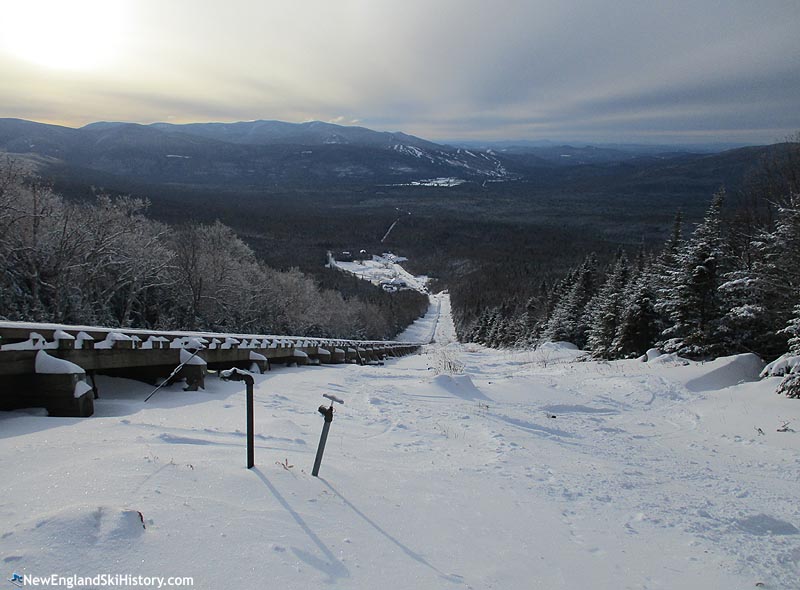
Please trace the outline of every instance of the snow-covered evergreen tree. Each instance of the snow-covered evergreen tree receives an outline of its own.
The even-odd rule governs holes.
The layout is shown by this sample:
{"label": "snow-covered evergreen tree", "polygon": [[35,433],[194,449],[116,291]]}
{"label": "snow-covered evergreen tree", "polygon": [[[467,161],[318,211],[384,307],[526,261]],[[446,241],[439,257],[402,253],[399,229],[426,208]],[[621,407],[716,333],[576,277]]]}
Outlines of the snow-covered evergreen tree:
{"label": "snow-covered evergreen tree", "polygon": [[628,358],[641,355],[654,345],[659,333],[659,316],[655,309],[656,297],[655,290],[651,282],[649,273],[644,270],[630,280],[626,290],[619,320],[619,325],[610,349],[610,358]]}
{"label": "snow-covered evergreen tree", "polygon": [[547,283],[542,281],[537,292],[533,296],[529,297],[524,310],[519,319],[518,337],[516,344],[521,347],[533,345],[538,341],[547,319],[547,316],[551,294]]}
{"label": "snow-covered evergreen tree", "polygon": [[482,313],[477,323],[471,340],[478,343],[488,345],[492,338],[497,334],[499,318],[499,308],[487,308]]}
{"label": "snow-covered evergreen tree", "polygon": [[507,327],[507,320],[505,314],[502,309],[496,308],[494,311],[491,323],[485,342],[486,346],[498,348],[503,345],[505,332]]}
{"label": "snow-covered evergreen tree", "polygon": [[708,355],[718,349],[719,342],[716,332],[720,318],[724,315],[718,290],[725,272],[726,256],[722,233],[722,220],[721,215],[724,195],[721,191],[714,198],[703,220],[695,230],[691,238],[678,252],[678,269],[672,288],[664,302],[670,324],[662,333],[664,350],[671,352],[676,351],[689,357],[700,357]]}
{"label": "snow-covered evergreen tree", "polygon": [[796,356],[800,356],[800,303],[794,307],[793,314],[783,332],[789,335],[789,339],[788,343],[789,347],[789,353]]}
{"label": "snow-covered evergreen tree", "polygon": [[659,332],[667,327],[667,320],[671,303],[674,297],[679,274],[679,254],[684,244],[682,222],[683,224],[682,214],[679,210],[675,217],[671,234],[655,261],[648,270],[649,280],[656,297],[654,305],[655,310],[658,315],[659,324],[658,326]]}
{"label": "snow-covered evergreen tree", "polygon": [[[796,305],[792,316],[783,332],[789,335],[789,354],[796,356],[800,355],[800,304]],[[785,395],[792,398],[800,398],[800,372],[796,372],[796,368],[784,376],[777,389],[777,393]]]}
{"label": "snow-covered evergreen tree", "polygon": [[564,341],[571,342],[580,347],[586,346],[586,335],[589,327],[584,312],[588,303],[597,292],[597,259],[595,254],[591,252],[577,270],[570,275],[571,283],[565,284],[563,297],[555,303],[553,310],[543,331],[542,340],[547,341]]}
{"label": "snow-covered evergreen tree", "polygon": [[748,266],[741,260],[736,268],[725,275],[725,282],[719,286],[725,313],[720,320],[718,332],[722,343],[723,351],[733,353],[745,351],[751,351],[767,357],[778,355],[786,346],[786,337],[781,335],[777,327],[785,323],[786,312],[776,299],[776,291],[770,287],[773,270],[764,255],[764,249],[772,249],[771,240],[768,235],[751,258],[752,262]]}
{"label": "snow-covered evergreen tree", "polygon": [[610,270],[607,274],[605,282],[596,294],[587,305],[584,315],[588,326],[587,335],[587,346],[594,357],[606,359],[611,358],[611,349],[618,327],[624,300],[624,291],[629,278],[630,266],[625,252],[620,250]]}
{"label": "snow-covered evergreen tree", "polygon": [[720,329],[728,352],[753,351],[767,358],[778,355],[785,350],[787,337],[783,329],[791,317],[795,306],[800,297],[800,269],[788,262],[800,258],[800,195],[790,195],[778,206],[774,229],[763,229],[752,238],[747,257],[737,260],[737,267],[726,275],[726,281],[721,287],[727,311],[721,322]]}

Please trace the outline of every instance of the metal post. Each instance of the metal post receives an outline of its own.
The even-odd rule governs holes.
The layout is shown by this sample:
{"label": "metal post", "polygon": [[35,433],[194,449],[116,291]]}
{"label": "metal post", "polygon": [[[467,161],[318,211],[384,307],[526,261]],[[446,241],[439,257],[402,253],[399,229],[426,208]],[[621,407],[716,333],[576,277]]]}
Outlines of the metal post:
{"label": "metal post", "polygon": [[317,477],[319,472],[320,467],[331,423],[333,419],[334,409],[332,403],[331,406],[326,408],[324,405],[319,407],[318,410],[324,417],[324,423],[319,444],[318,447],[312,472],[312,476]]}
{"label": "metal post", "polygon": [[247,399],[247,468],[251,469],[254,465],[254,381],[251,376],[246,382],[247,392],[246,391]]}
{"label": "metal post", "polygon": [[247,469],[254,467],[254,381],[253,376],[248,372],[235,368],[231,369],[220,372],[220,377],[224,380],[245,381],[246,385],[247,407]]}
{"label": "metal post", "polygon": [[329,408],[322,404],[318,409],[319,413],[324,417],[324,423],[312,473],[312,476],[317,477],[321,463],[330,427],[335,411],[333,406],[334,402],[344,404],[344,400],[332,394],[326,394],[322,395],[331,401]]}

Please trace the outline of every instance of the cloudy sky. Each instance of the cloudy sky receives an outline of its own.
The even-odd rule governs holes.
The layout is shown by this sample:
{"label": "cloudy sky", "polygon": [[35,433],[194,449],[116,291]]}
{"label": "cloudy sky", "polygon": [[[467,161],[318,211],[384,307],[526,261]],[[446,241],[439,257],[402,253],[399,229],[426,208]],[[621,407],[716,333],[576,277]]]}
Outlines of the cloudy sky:
{"label": "cloudy sky", "polygon": [[800,1],[796,0],[492,0],[0,0],[0,115],[77,126],[99,120],[191,122],[275,119],[295,122],[319,120],[408,132],[435,140],[561,139],[579,141],[703,141],[772,142],[800,130]]}

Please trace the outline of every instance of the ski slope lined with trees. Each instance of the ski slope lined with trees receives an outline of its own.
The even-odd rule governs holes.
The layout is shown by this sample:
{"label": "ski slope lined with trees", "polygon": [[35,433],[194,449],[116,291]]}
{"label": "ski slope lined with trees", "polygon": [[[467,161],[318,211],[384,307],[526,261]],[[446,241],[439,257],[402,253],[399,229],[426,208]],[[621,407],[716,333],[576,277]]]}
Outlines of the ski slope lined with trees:
{"label": "ski slope lined with trees", "polygon": [[[296,226],[281,220],[239,234],[204,208],[201,223],[184,200],[173,225],[147,217],[143,199],[98,194],[92,202],[65,198],[12,163],[0,172],[0,258],[6,270],[0,281],[1,314],[6,319],[134,327],[380,339],[393,337],[429,310],[397,339],[431,342],[421,355],[388,361],[384,366],[285,368],[254,377],[256,389],[256,470],[244,469],[244,397],[241,385],[207,377],[204,391],[188,392],[170,384],[145,406],[150,386],[100,375],[94,416],[83,420],[48,418],[36,409],[0,413],[0,457],[9,462],[0,500],[0,518],[9,523],[0,539],[4,563],[23,574],[106,572],[111,563],[124,574],[193,576],[199,586],[342,587],[469,588],[549,586],[569,588],[788,588],[800,577],[800,511],[795,504],[798,485],[797,397],[800,392],[800,280],[792,263],[800,256],[797,166],[781,166],[775,184],[761,184],[730,210],[720,192],[694,227],[677,219],[663,249],[623,248],[587,253],[590,240],[573,227],[523,240],[518,198],[497,204],[501,216],[514,214],[514,222],[469,217],[470,225],[451,224],[458,215],[416,215],[391,234],[419,249],[413,265],[431,262],[445,272],[429,285],[450,290],[431,297],[409,289],[391,293],[316,262],[313,276],[290,266],[270,267],[263,261],[277,250],[284,261],[333,248],[327,237],[297,245]],[[365,223],[385,196],[352,196],[328,232],[347,226],[351,236],[384,235],[385,219]],[[320,480],[309,475],[319,432],[321,394],[345,398],[332,427]],[[456,199],[436,206],[470,215],[481,206],[459,186],[445,188]],[[301,218],[310,228],[329,221],[306,194]],[[526,261],[534,242],[545,249]],[[781,152],[794,163],[794,143]],[[575,234],[575,243],[547,238]],[[583,261],[564,272],[567,259]],[[453,250],[454,239],[472,249]]]}
{"label": "ski slope lined with trees", "polygon": [[280,271],[264,264],[234,230],[219,221],[201,223],[193,222],[189,211],[181,224],[170,226],[147,218],[147,200],[98,194],[94,202],[70,202],[15,161],[0,161],[0,259],[5,271],[0,279],[0,319],[141,328],[287,334],[360,339],[389,339],[426,311],[427,296],[409,291],[394,297],[375,287],[364,296],[364,290],[321,288],[313,279],[296,268]]}
{"label": "ski slope lined with trees", "polygon": [[[207,377],[205,391],[185,392],[176,383],[145,404],[147,385],[100,376],[95,418],[51,419],[34,410],[0,413],[0,455],[8,462],[0,499],[0,516],[5,524],[0,547],[7,570],[23,574],[120,572],[136,575],[193,576],[195,587],[374,588],[422,589],[539,587],[613,589],[792,588],[800,575],[800,510],[796,502],[800,445],[797,402],[773,393],[777,378],[757,379],[763,364],[752,354],[701,363],[666,354],[650,361],[577,361],[582,353],[568,344],[547,344],[534,351],[503,351],[457,342],[447,295],[438,295],[418,332],[435,329],[435,340],[422,354],[371,367],[286,368],[255,376],[256,468],[245,469],[245,397],[242,385]],[[335,415],[319,479],[309,475],[322,423],[317,408],[326,392],[345,399]]]}
{"label": "ski slope lined with trees", "polygon": [[[499,347],[530,347],[542,342],[569,341],[598,359],[636,358],[653,348],[695,359],[711,359],[724,355],[750,352],[766,359],[800,354],[799,326],[800,276],[793,263],[800,255],[800,152],[795,145],[786,160],[742,194],[726,213],[724,190],[714,196],[702,220],[689,232],[677,214],[671,235],[659,252],[648,252],[642,245],[631,259],[623,248],[603,267],[595,253],[589,253],[581,263],[568,270],[561,280],[551,285],[545,284],[523,304],[510,300],[497,307],[484,307],[479,315],[471,320],[462,288],[453,290],[459,302],[457,323],[462,339]],[[800,396],[800,383],[790,376],[780,389],[792,397]],[[788,368],[784,364],[774,374],[781,375],[797,363],[792,362]]]}

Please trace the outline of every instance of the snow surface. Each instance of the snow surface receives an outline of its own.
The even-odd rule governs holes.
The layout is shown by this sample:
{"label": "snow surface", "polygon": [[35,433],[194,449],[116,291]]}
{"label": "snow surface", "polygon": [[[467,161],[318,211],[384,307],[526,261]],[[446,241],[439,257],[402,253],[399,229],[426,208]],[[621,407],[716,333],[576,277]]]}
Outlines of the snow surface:
{"label": "snow surface", "polygon": [[[92,419],[47,418],[38,410],[0,412],[0,462],[6,475],[0,489],[0,553],[8,573],[115,573],[194,576],[197,588],[506,589],[526,588],[621,589],[797,588],[800,574],[800,432],[775,432],[785,420],[797,429],[800,402],[773,394],[779,377],[758,380],[753,358],[734,357],[709,363],[577,362],[582,352],[561,344],[518,353],[456,343],[446,297],[442,297],[434,342],[421,354],[388,361],[384,366],[335,365],[278,369],[255,377],[256,468],[246,470],[244,385],[207,376],[205,392],[183,392],[181,384],[170,385],[144,405],[149,386],[128,380],[97,377],[99,396]],[[317,410],[326,392],[346,399],[332,422],[319,479],[310,474],[323,421]]]}
{"label": "snow surface", "polygon": [[[452,187],[460,185],[466,182],[464,179],[452,177],[440,177],[436,178],[413,181],[406,183],[396,183],[391,186],[418,186],[441,187]],[[452,165],[468,168],[470,167],[462,162],[449,159],[445,161]]]}
{"label": "snow surface", "polygon": [[190,352],[184,349],[180,349],[180,363],[183,364],[197,366],[204,366],[208,363],[198,354]]}
{"label": "snow surface", "polygon": [[147,338],[147,340],[142,343],[141,348],[144,349],[153,349],[155,343],[162,343],[166,343],[170,340],[161,336],[156,336],[152,335]]}
{"label": "snow surface", "polygon": [[405,270],[398,262],[406,260],[391,253],[385,253],[381,255],[373,255],[370,260],[365,260],[361,262],[351,262],[333,261],[334,267],[349,273],[378,285],[385,281],[391,281],[399,279],[405,282],[408,288],[427,293],[427,285],[429,278],[425,276],[415,276]]}
{"label": "snow surface", "polygon": [[43,350],[39,350],[36,355],[34,366],[36,374],[84,374],[85,372],[81,367],[71,362],[51,356]]}
{"label": "snow surface", "polygon": [[85,394],[92,391],[92,388],[86,381],[80,380],[75,385],[73,393],[74,398],[80,398]]}
{"label": "snow surface", "polygon": [[660,349],[656,348],[649,348],[642,359],[645,363],[653,360],[663,355],[663,353]]}
{"label": "snow surface", "polygon": [[103,341],[97,342],[94,346],[95,349],[112,349],[115,342],[124,342],[131,341],[132,337],[127,335],[120,332],[112,332],[114,331],[108,333]]}
{"label": "snow surface", "polygon": [[170,349],[202,349],[210,342],[206,339],[201,337],[182,337],[176,338],[170,343]]}
{"label": "snow surface", "polygon": [[[437,323],[441,309],[441,301],[445,296],[440,294],[430,296],[431,303],[426,314],[409,326],[394,339],[400,342],[430,342],[433,340]],[[449,298],[445,301],[449,306]],[[449,314],[449,307],[447,311]]]}
{"label": "snow surface", "polygon": [[31,332],[30,337],[27,341],[16,343],[7,344],[0,346],[0,350],[6,351],[13,350],[32,350],[55,349],[59,346],[57,342],[48,343],[42,335],[36,332]]}
{"label": "snow surface", "polygon": [[787,353],[767,365],[763,370],[761,375],[765,377],[768,376],[782,376],[786,374],[796,372],[798,366],[800,366],[800,356],[797,356]]}
{"label": "snow surface", "polygon": [[77,336],[75,344],[75,349],[83,349],[83,342],[87,342],[91,343],[95,339],[84,331],[80,331]]}

